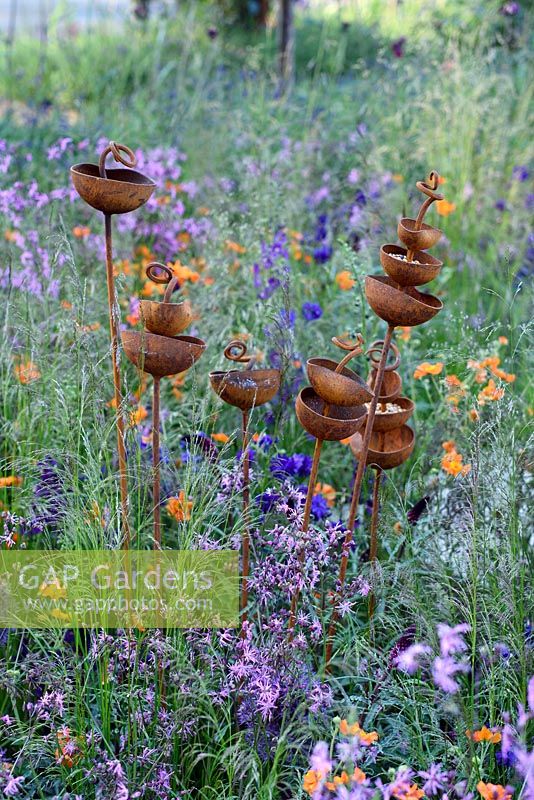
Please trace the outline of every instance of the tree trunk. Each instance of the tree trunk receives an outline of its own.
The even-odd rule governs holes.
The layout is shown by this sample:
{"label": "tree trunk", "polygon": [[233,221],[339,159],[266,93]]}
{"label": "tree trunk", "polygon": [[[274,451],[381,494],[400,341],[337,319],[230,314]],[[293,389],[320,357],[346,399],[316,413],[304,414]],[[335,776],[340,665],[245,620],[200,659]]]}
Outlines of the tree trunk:
{"label": "tree trunk", "polygon": [[293,0],[280,0],[279,15],[279,73],[281,88],[284,90],[289,86],[293,79],[294,75],[294,36],[293,13]]}

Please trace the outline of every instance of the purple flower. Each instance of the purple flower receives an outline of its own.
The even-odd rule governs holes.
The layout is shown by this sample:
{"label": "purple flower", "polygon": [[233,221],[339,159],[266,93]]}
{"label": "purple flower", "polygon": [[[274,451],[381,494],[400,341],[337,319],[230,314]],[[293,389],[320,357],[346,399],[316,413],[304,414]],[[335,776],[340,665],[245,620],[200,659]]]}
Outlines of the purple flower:
{"label": "purple flower", "polygon": [[499,211],[505,211],[507,207],[506,201],[502,198],[499,198],[495,203],[495,209]]}
{"label": "purple flower", "polygon": [[325,519],[330,516],[331,510],[326,500],[322,494],[315,494],[312,499],[311,512],[312,515],[315,520],[320,521]]}
{"label": "purple flower", "polygon": [[264,514],[272,510],[276,504],[280,501],[282,495],[272,490],[267,490],[259,495],[255,498],[255,502],[260,506],[261,510]]}
{"label": "purple flower", "polygon": [[431,648],[425,644],[415,643],[399,653],[395,660],[395,665],[397,669],[412,675],[421,667],[419,660],[420,657],[431,652]]}
{"label": "purple flower", "polygon": [[207,30],[207,34],[210,39],[213,40],[218,37],[218,30],[215,26],[210,26]]}
{"label": "purple flower", "polygon": [[305,302],[302,306],[302,314],[303,318],[307,321],[312,321],[321,318],[323,312],[321,306],[317,303]]}
{"label": "purple flower", "polygon": [[441,655],[446,657],[452,654],[462,652],[466,650],[467,646],[463,639],[463,635],[469,632],[471,629],[470,625],[466,623],[462,623],[452,627],[440,622],[437,627],[438,636],[440,641],[440,647]]}
{"label": "purple flower", "polygon": [[406,41],[406,37],[401,37],[391,44],[391,49],[396,58],[401,58],[404,54],[404,48]]}
{"label": "purple flower", "polygon": [[319,247],[314,250],[313,255],[314,260],[318,264],[323,264],[327,262],[331,257],[333,252],[332,247],[328,244],[324,243]]}
{"label": "purple flower", "polygon": [[534,209],[534,193],[528,193],[525,199],[525,208],[530,211]]}
{"label": "purple flower", "polygon": [[436,795],[441,790],[443,790],[447,781],[447,773],[442,770],[441,764],[436,764],[432,763],[427,771],[419,771],[418,775],[425,780],[425,782],[422,787],[426,796]]}
{"label": "purple flower", "polygon": [[434,659],[432,670],[432,676],[436,686],[449,694],[453,694],[457,692],[460,687],[458,683],[454,680],[455,673],[464,673],[469,671],[469,666],[461,662],[457,662],[450,656],[438,657]]}
{"label": "purple flower", "polygon": [[510,0],[509,2],[505,2],[499,9],[499,13],[504,16],[516,16],[520,9],[520,3]]}
{"label": "purple flower", "polygon": [[319,772],[322,776],[326,776],[330,771],[332,767],[332,763],[329,754],[329,749],[327,743],[321,741],[316,744],[313,750],[310,762],[311,769]]}
{"label": "purple flower", "polygon": [[513,168],[512,175],[514,179],[520,182],[524,182],[528,180],[529,176],[529,171],[527,167],[523,165],[518,165]]}
{"label": "purple flower", "polygon": [[276,456],[271,460],[270,467],[270,471],[274,476],[282,479],[289,476],[292,477],[304,478],[308,476],[310,472],[312,463],[311,457],[305,454],[297,453],[291,455],[281,454]]}

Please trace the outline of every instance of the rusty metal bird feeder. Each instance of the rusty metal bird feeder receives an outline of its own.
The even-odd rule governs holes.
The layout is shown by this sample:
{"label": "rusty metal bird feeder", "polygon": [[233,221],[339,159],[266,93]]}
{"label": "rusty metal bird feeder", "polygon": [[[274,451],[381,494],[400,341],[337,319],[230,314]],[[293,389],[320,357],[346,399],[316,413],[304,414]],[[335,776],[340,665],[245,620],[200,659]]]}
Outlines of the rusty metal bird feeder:
{"label": "rusty metal bird feeder", "polygon": [[153,468],[153,514],[154,528],[153,537],[155,549],[161,549],[160,488],[160,381],[162,377],[175,375],[186,371],[201,357],[206,347],[204,340],[194,337],[174,334],[185,329],[191,321],[192,314],[189,302],[171,303],[171,297],[178,284],[178,280],[169,267],[152,261],[147,267],[146,276],[156,284],[168,284],[162,302],[141,301],[141,314],[146,330],[142,331],[131,330],[122,332],[122,342],[125,353],[129,360],[144,372],[153,375],[152,446]]}
{"label": "rusty metal bird feeder", "polygon": [[243,511],[244,527],[242,539],[242,573],[241,606],[243,620],[247,619],[246,610],[248,603],[248,585],[250,550],[250,493],[249,418],[250,410],[271,401],[280,389],[281,373],[277,368],[254,369],[257,357],[247,354],[247,346],[242,340],[234,339],[225,347],[224,354],[228,360],[246,365],[243,370],[214,371],[210,373],[210,382],[215,393],[226,403],[240,409],[242,416],[242,438],[243,498]]}
{"label": "rusty metal bird feeder", "polygon": [[[376,314],[388,324],[385,338],[372,346],[368,354],[372,361],[372,370],[369,382],[375,393],[369,405],[366,424],[363,435],[355,434],[350,445],[358,460],[339,572],[339,586],[343,587],[346,576],[350,546],[353,537],[363,477],[367,465],[375,465],[378,470],[374,486],[371,534],[370,561],[375,562],[377,553],[377,537],[378,493],[381,470],[390,469],[400,465],[411,455],[415,442],[415,433],[405,424],[413,412],[413,402],[407,398],[400,398],[399,409],[389,420],[383,405],[400,397],[402,382],[396,371],[399,361],[397,349],[394,365],[386,366],[395,326],[415,327],[432,319],[444,307],[439,299],[429,294],[422,293],[414,288],[436,278],[443,263],[424,252],[435,245],[441,237],[441,231],[424,223],[424,216],[433,202],[443,200],[443,196],[436,191],[440,181],[438,173],[432,170],[427,181],[417,181],[416,186],[426,197],[416,219],[402,218],[398,225],[398,235],[405,248],[392,244],[383,245],[380,251],[380,259],[387,276],[366,276],[365,292],[368,303]],[[326,650],[326,666],[330,665],[338,613],[334,608],[329,628]],[[377,350],[380,345],[380,356],[378,360],[372,356]],[[370,604],[370,617],[374,609],[374,597]]]}
{"label": "rusty metal bird feeder", "polygon": [[[156,185],[151,179],[133,169],[136,165],[136,158],[132,150],[124,145],[110,142],[101,155],[98,164],[84,163],[71,166],[70,173],[74,187],[82,199],[89,205],[104,214],[108,303],[116,415],[123,535],[125,548],[130,546],[130,534],[128,516],[128,496],[124,418],[122,408],[121,382],[119,364],[119,339],[120,317],[116,296],[113,269],[113,253],[111,215],[131,212],[145,204],[153,193]],[[105,162],[109,154],[128,169],[106,169]]]}

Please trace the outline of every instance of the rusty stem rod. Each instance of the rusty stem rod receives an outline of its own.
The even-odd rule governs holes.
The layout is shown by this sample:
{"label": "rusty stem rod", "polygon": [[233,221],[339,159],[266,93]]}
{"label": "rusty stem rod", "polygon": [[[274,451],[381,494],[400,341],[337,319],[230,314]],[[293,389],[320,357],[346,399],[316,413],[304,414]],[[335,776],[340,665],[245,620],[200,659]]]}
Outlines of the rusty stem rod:
{"label": "rusty stem rod", "polygon": [[[374,386],[374,394],[369,408],[360,457],[355,478],[345,538],[343,543],[338,582],[340,591],[343,588],[346,576],[350,546],[352,542],[361,488],[366,467],[366,463],[374,422],[377,407],[393,332],[394,326],[389,323],[384,341]],[[325,667],[328,671],[332,655],[334,637],[339,614],[334,606],[327,637],[325,660]]]}
{"label": "rusty stem rod", "polygon": [[[378,530],[379,494],[382,470],[377,468],[373,488],[373,494],[370,536],[370,553],[369,558],[373,575],[376,570],[376,563],[378,556],[378,538],[377,534]],[[369,620],[372,621],[376,605],[376,597],[372,590],[369,596],[368,611]]]}
{"label": "rusty stem rod", "polygon": [[244,529],[242,539],[242,577],[241,600],[242,620],[247,621],[248,589],[249,563],[250,557],[250,520],[249,516],[250,498],[250,469],[248,425],[248,410],[242,410],[242,438],[243,460],[243,513]]}
{"label": "rusty stem rod", "polygon": [[[309,479],[301,529],[303,533],[307,532],[309,528],[314,491],[317,479],[320,458],[324,441],[323,439],[316,439],[310,475]],[[334,372],[339,374],[350,360],[355,356],[361,354],[361,344],[363,340],[360,335],[357,344],[349,348],[349,344],[336,337],[333,338],[334,343],[343,349],[349,349],[349,353],[341,359]],[[293,637],[293,631],[296,621],[296,613],[298,601],[300,593],[298,588],[294,593],[291,599],[290,617],[288,625],[289,635],[289,642]],[[330,405],[325,403],[323,410],[323,416],[328,417],[330,409]],[[298,556],[302,566],[304,562],[304,551],[302,548]]]}
{"label": "rusty stem rod", "polygon": [[127,550],[130,545],[129,509],[125,441],[125,425],[122,404],[121,379],[118,358],[119,354],[118,311],[115,292],[115,286],[113,270],[113,260],[111,215],[105,213],[105,236],[107,285],[113,374],[115,407],[117,431],[117,444],[119,464],[121,502],[122,516],[122,529],[123,537],[122,546]]}
{"label": "rusty stem rod", "polygon": [[153,380],[152,439],[153,484],[153,548],[157,550],[161,550],[161,524],[160,520],[161,516],[160,501],[160,435],[159,431],[160,425],[160,378],[154,376]]}

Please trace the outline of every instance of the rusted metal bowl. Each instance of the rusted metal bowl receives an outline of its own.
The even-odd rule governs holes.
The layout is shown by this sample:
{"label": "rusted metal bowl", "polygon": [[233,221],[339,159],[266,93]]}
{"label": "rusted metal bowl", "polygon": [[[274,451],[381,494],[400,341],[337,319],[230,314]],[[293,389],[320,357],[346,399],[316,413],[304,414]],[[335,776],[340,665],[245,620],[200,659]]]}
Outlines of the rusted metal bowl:
{"label": "rusted metal bowl", "polygon": [[219,371],[211,372],[209,377],[213,389],[217,395],[227,403],[243,410],[247,410],[265,404],[275,396],[280,387],[280,371],[275,369],[245,369],[241,370]]}
{"label": "rusted metal bowl", "polygon": [[148,300],[140,300],[140,307],[141,318],[147,330],[153,333],[168,337],[172,337],[180,333],[186,329],[192,321],[193,315],[189,301],[185,301],[178,303],[157,302]]}
{"label": "rusted metal bowl", "polygon": [[398,224],[398,236],[400,240],[408,249],[415,250],[426,250],[432,248],[440,239],[443,231],[423,223],[420,230],[415,230],[416,220],[408,218],[402,218]]}
{"label": "rusted metal bowl", "polygon": [[297,418],[304,429],[317,439],[332,441],[338,441],[351,436],[363,426],[367,413],[367,408],[363,405],[350,406],[328,405],[328,416],[324,416],[325,403],[312,387],[305,387],[298,395],[295,404]]}
{"label": "rusted metal bowl", "polygon": [[74,165],[70,170],[71,176],[75,189],[85,202],[94,208],[108,215],[128,213],[145,204],[152,194],[156,185],[151,179],[132,169],[106,169],[107,178],[100,177],[98,164],[85,163]]}
{"label": "rusted metal bowl", "polygon": [[[392,469],[399,466],[409,458],[413,451],[415,443],[415,433],[409,426],[405,425],[399,428],[386,432],[372,431],[366,462],[367,466],[376,466],[384,470]],[[350,447],[355,457],[359,460],[362,447],[362,437],[360,432],[351,437]]]}
{"label": "rusted metal bowl", "polygon": [[373,425],[373,431],[381,432],[394,430],[405,425],[414,412],[415,405],[413,401],[406,397],[397,397],[392,401],[398,406],[400,406],[401,410],[392,412],[383,411],[381,406],[385,404],[379,402],[377,407]]}
{"label": "rusted metal bowl", "polygon": [[340,373],[334,372],[338,364],[333,360],[322,358],[312,358],[307,361],[307,373],[311,384],[316,393],[326,402],[342,406],[357,406],[370,401],[373,397],[373,393],[369,386],[354,372],[345,366]]}
{"label": "rusted metal bowl", "polygon": [[157,377],[171,376],[186,371],[200,358],[206,347],[205,342],[199,338],[187,336],[170,337],[162,336],[143,331],[123,331],[122,336],[122,342],[125,353],[129,360],[143,371]]}
{"label": "rusted metal bowl", "polygon": [[[378,397],[378,401],[383,403],[395,400],[398,398],[402,390],[402,378],[397,372],[385,371],[383,377],[380,393]],[[368,378],[368,383],[372,388],[376,375],[376,370],[373,370]]]}
{"label": "rusted metal bowl", "polygon": [[394,326],[408,326],[413,327],[424,323],[430,320],[442,309],[443,305],[439,299],[429,294],[420,293],[412,287],[408,287],[405,291],[395,288],[393,279],[386,276],[366,276],[365,291],[366,297],[373,311],[383,320]]}
{"label": "rusted metal bowl", "polygon": [[398,284],[402,286],[416,286],[424,284],[436,278],[442,268],[442,262],[430,255],[422,251],[413,251],[413,261],[408,262],[395,257],[401,255],[406,257],[408,252],[405,248],[391,244],[381,246],[380,255],[381,263],[386,273]]}

